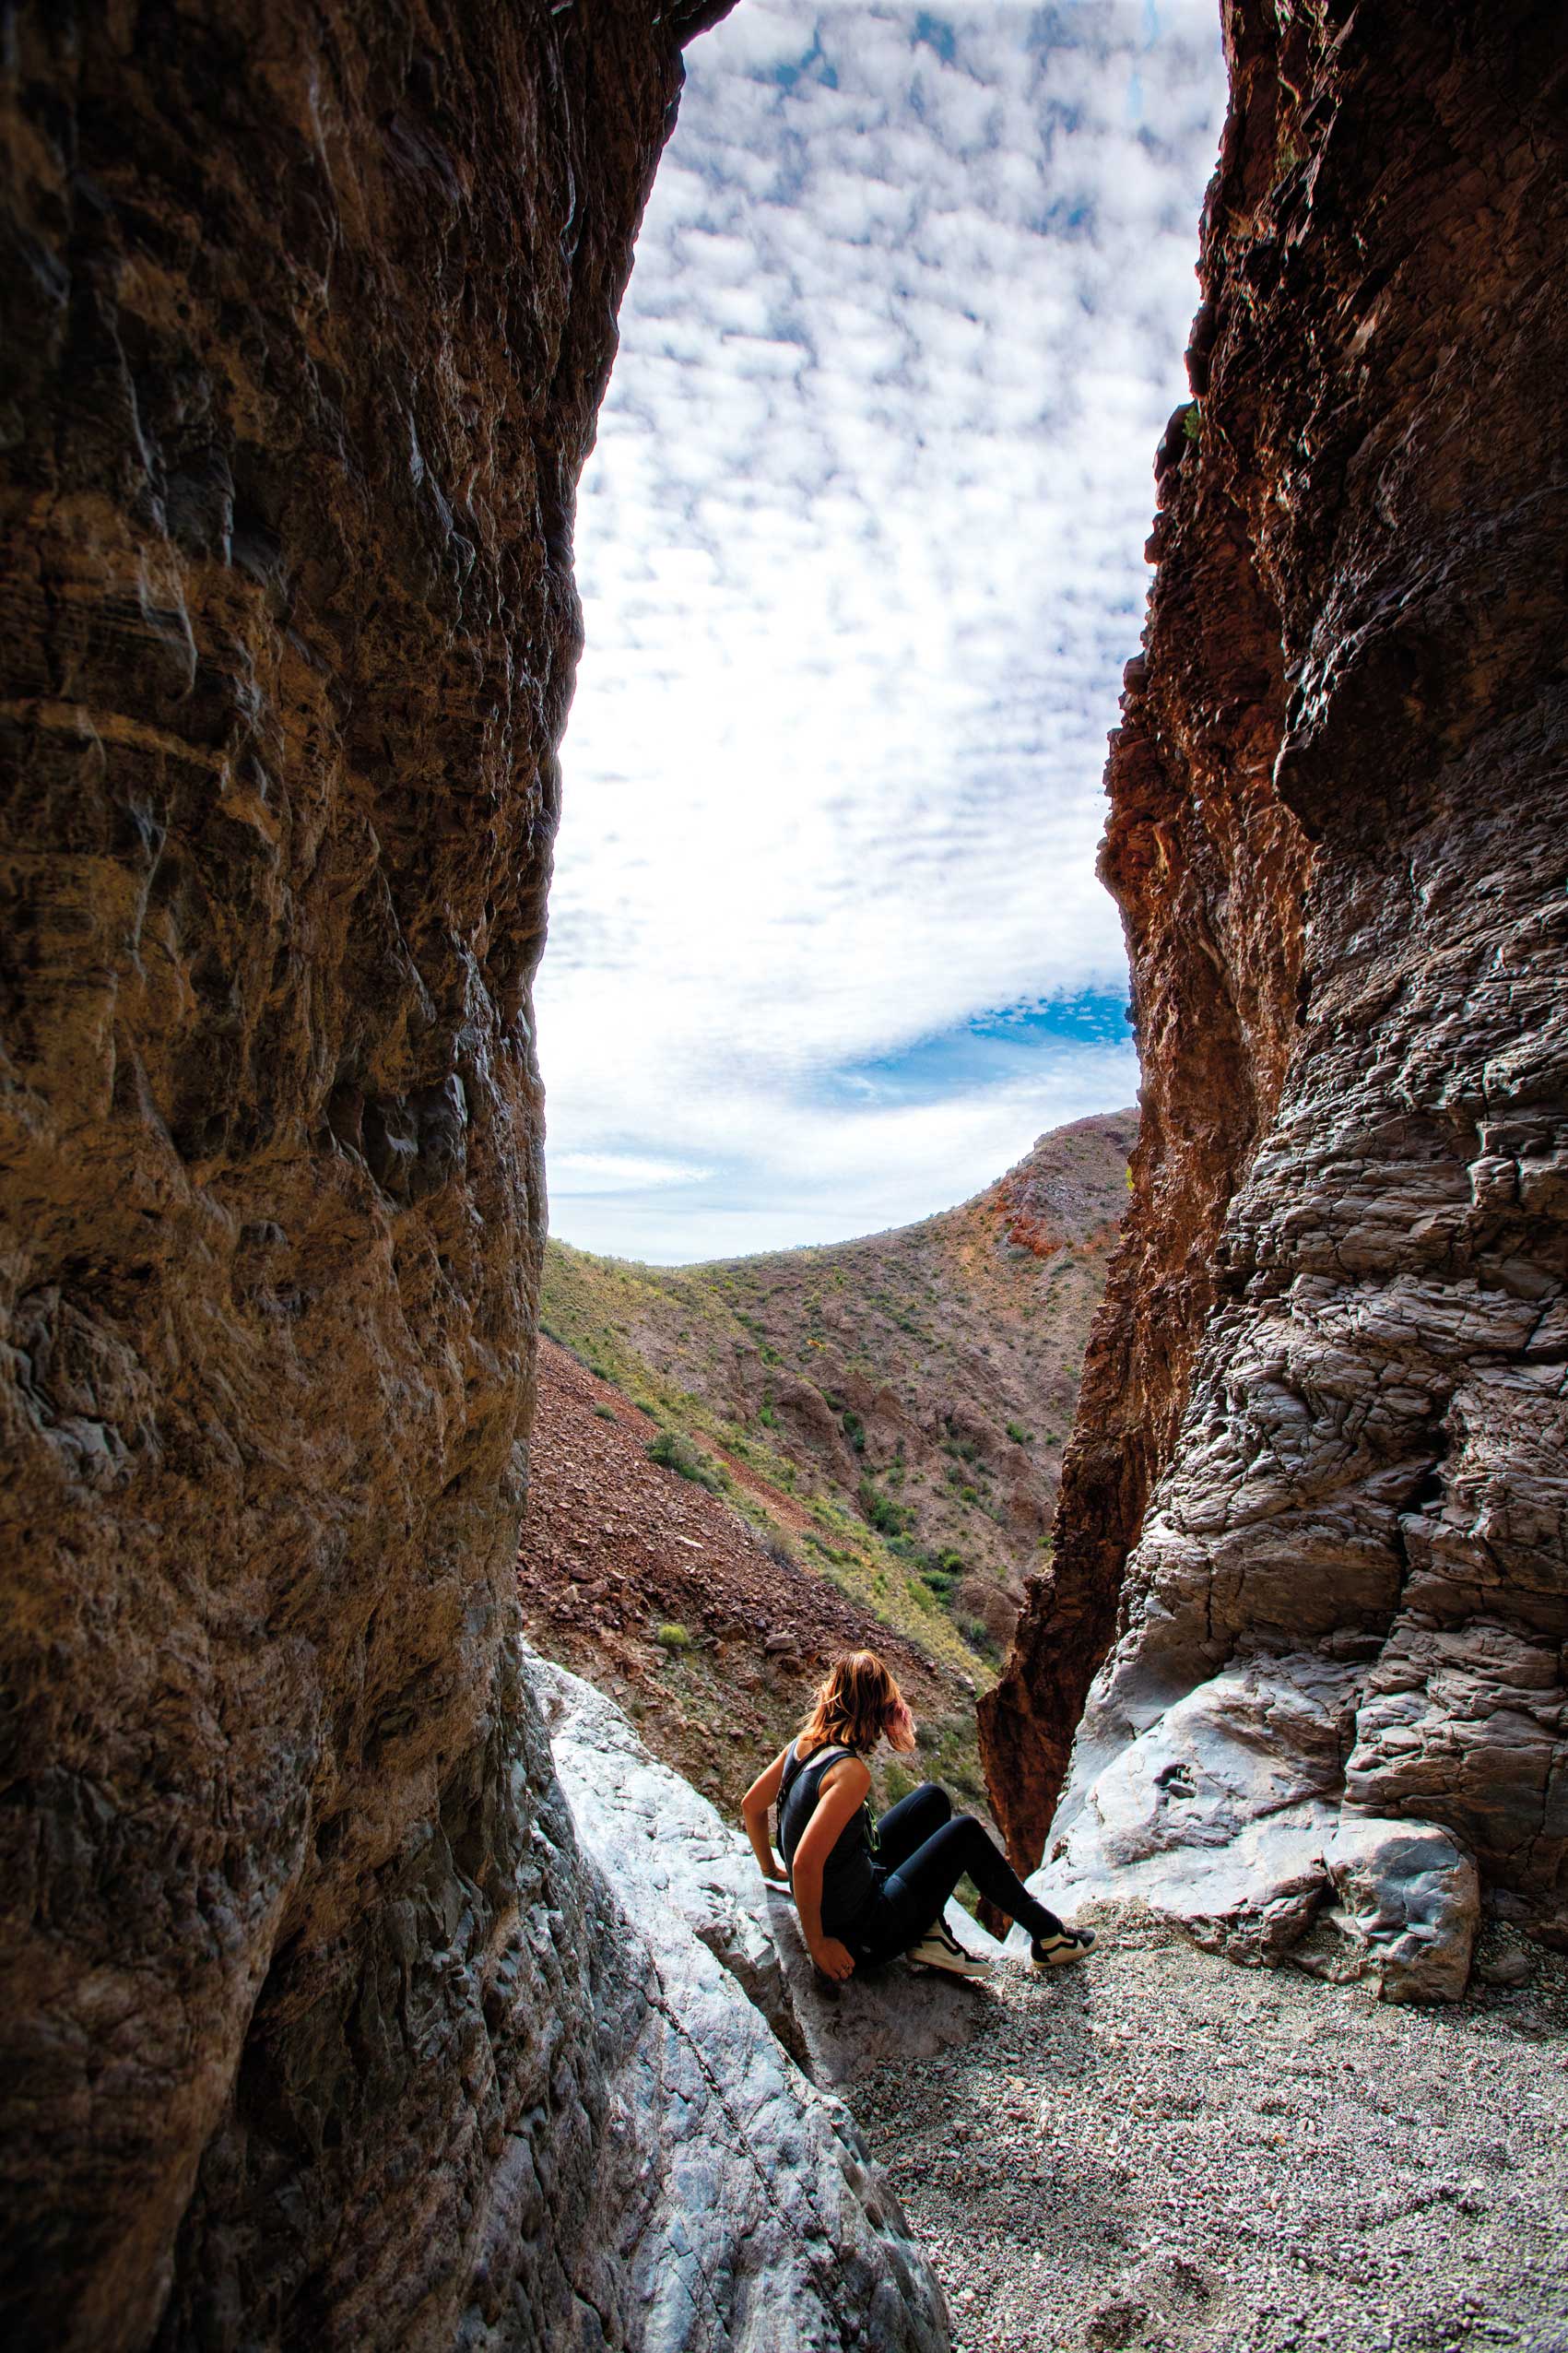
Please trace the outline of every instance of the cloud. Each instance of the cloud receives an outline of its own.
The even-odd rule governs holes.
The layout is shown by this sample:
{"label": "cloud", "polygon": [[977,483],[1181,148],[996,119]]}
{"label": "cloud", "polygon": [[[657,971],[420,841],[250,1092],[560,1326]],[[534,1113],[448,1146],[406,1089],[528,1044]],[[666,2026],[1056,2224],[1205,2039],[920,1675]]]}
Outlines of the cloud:
{"label": "cloud", "polygon": [[[564,753],[565,807],[539,1006],[556,1230],[594,1246],[672,1257],[837,1236],[942,1206],[995,1175],[1053,1119],[1127,1100],[1135,1082],[1129,1048],[1041,1033],[1023,1070],[954,1076],[942,1102],[889,1106],[835,1077],[962,1032],[980,1013],[1125,986],[1118,920],[1093,876],[1104,736],[1140,625],[1153,444],[1185,385],[1179,360],[1195,300],[1196,221],[1223,96],[1216,26],[1208,6],[826,6],[749,1],[689,53],[690,84],[641,235],[617,364],[580,505],[576,551],[588,640]],[[587,1189],[595,1155],[708,1173]]]}
{"label": "cloud", "polygon": [[642,1155],[631,1152],[564,1152],[552,1156],[550,1175],[557,1199],[594,1198],[607,1194],[628,1194],[640,1201],[648,1192],[672,1186],[701,1185],[713,1172],[698,1165]]}

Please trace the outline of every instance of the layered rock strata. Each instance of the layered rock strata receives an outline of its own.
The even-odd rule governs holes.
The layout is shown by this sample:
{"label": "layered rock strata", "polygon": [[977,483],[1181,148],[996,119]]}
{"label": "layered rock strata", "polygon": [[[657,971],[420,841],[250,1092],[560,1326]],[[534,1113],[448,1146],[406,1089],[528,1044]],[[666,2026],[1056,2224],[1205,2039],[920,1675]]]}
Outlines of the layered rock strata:
{"label": "layered rock strata", "polygon": [[[644,2338],[641,2170],[661,2131],[651,1959],[577,1844],[516,1655],[514,1585],[543,1211],[540,1098],[529,1011],[557,799],[556,751],[581,632],[571,573],[572,509],[641,209],[680,86],[679,41],[711,8],[612,0],[584,6],[151,3],[12,10],[0,70],[4,126],[5,984],[1,1291],[6,1591],[0,1750],[0,2037],[6,2342],[15,2347],[624,2346]],[[843,2341],[929,2342],[866,2315],[875,2276],[840,2281]],[[661,2343],[716,2341],[697,2309]],[[644,2087],[633,2130],[618,2124],[628,2070]]]}
{"label": "layered rock strata", "polygon": [[1053,1830],[1048,1880],[1079,1895],[1134,1887],[1236,1950],[1279,1953],[1326,1907],[1350,1912],[1380,1955],[1420,1929],[1424,1991],[1462,1983],[1476,1864],[1503,1904],[1548,1926],[1561,1915],[1568,1826],[1564,1214],[1568,1207],[1568,1048],[1563,528],[1568,480],[1563,51],[1553,8],[1268,7],[1226,7],[1232,101],[1205,218],[1192,390],[1160,449],[1150,621],[1113,744],[1104,871],[1126,915],[1145,1086],[1133,1208],[1093,1341],[1058,1519],[1055,1579],[1036,1589],[984,1729],[994,1802],[1020,1856],[1039,1858],[1084,1693],[1102,1659]]}

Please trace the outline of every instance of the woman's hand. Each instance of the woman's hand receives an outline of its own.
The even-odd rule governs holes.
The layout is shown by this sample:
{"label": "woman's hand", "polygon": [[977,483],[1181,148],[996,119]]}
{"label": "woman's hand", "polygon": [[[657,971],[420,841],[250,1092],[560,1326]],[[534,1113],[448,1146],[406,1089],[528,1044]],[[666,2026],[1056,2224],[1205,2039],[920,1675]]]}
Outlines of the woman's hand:
{"label": "woman's hand", "polygon": [[833,1981],[844,1981],[854,1972],[855,1957],[840,1941],[825,1936],[810,1947],[815,1967],[823,1974]]}

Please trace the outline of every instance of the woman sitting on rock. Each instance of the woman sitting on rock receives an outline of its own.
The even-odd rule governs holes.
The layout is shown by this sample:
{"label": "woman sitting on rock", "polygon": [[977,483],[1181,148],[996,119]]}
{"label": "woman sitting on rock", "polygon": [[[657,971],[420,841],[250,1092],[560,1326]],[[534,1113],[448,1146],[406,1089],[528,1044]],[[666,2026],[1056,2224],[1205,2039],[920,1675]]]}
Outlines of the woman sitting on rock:
{"label": "woman sitting on rock", "polygon": [[877,1821],[867,1802],[871,1780],[867,1757],[884,1733],[895,1750],[911,1755],[917,1744],[912,1714],[889,1669],[873,1652],[843,1655],[832,1666],[797,1737],[754,1782],[742,1802],[743,1819],[765,1878],[776,1884],[784,1876],[773,1855],[768,1827],[769,1808],[779,1803],[779,1839],[808,1946],[818,1969],[833,1981],[896,1956],[965,1977],[984,1976],[989,1964],[965,1952],[944,1924],[944,1907],[961,1877],[1031,1933],[1032,1964],[1041,1969],[1079,1959],[1093,1943],[1092,1931],[1072,1932],[1031,1896],[975,1817],[954,1814],[946,1792],[931,1782],[914,1790]]}

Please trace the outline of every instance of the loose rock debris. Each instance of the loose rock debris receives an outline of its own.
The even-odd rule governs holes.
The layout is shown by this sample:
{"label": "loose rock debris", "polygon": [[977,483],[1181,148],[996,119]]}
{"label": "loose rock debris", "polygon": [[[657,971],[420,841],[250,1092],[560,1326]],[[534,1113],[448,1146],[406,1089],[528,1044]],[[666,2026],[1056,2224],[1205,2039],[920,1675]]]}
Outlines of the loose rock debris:
{"label": "loose rock debris", "polygon": [[983,2007],[970,2045],[917,2068],[885,2068],[847,2090],[851,2104],[948,2293],[957,2353],[1103,2353],[1120,2347],[1243,2353],[1434,2353],[1481,2347],[1561,2353],[1568,2347],[1568,1963],[1496,1925],[1483,1933],[1479,1972],[1464,2003],[1430,2009],[1387,2007],[1363,1983],[1325,1984],[1295,1970],[1239,1970],[1152,1921],[1122,1918],[1086,1965],[1043,1982],[1008,1967],[984,1992],[955,1993]]}

